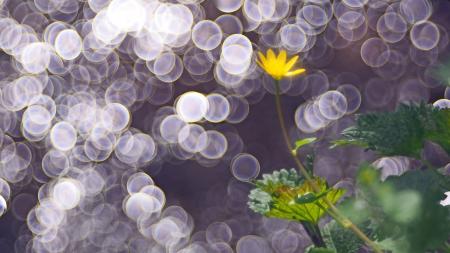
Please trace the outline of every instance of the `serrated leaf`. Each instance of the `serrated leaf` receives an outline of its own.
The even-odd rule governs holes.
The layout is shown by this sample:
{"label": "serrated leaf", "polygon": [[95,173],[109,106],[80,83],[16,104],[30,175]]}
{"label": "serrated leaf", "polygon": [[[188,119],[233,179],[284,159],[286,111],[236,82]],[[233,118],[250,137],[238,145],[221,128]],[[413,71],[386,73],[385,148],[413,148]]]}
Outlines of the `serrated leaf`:
{"label": "serrated leaf", "polygon": [[[322,236],[328,248],[332,248],[335,249],[336,253],[355,253],[359,251],[363,244],[363,242],[351,231],[342,227],[342,226],[336,223],[336,221],[332,220],[324,226],[321,230]],[[364,232],[368,235],[368,230]]]}
{"label": "serrated leaf", "polygon": [[305,181],[300,177],[295,170],[282,170],[280,171],[274,171],[271,175],[265,174],[262,180],[257,180],[255,189],[250,192],[248,205],[254,211],[268,217],[309,222],[317,225],[319,220],[325,213],[329,207],[327,202],[336,203],[342,196],[346,192],[342,189],[329,188],[326,181],[321,178],[313,178],[313,183],[317,185],[320,189],[320,193],[315,193],[312,186],[312,182]]}
{"label": "serrated leaf", "polygon": [[[299,221],[304,221],[317,224],[319,220],[325,213],[329,207],[324,198],[333,203],[335,203],[342,197],[345,192],[343,189],[329,189],[325,180],[321,178],[314,178],[314,182],[321,189],[320,197],[311,202],[298,204],[296,201],[297,196],[305,195],[314,191],[310,182],[305,181],[301,186],[294,188],[290,188],[282,187],[272,195],[274,200],[270,211],[264,214],[269,217],[291,219]],[[288,212],[284,212],[284,210],[288,210]]]}
{"label": "serrated leaf", "polygon": [[382,155],[393,156],[397,155],[414,157],[419,158],[422,150],[426,141],[430,141],[440,145],[446,152],[450,154],[450,109],[442,109],[434,107],[431,105],[422,104],[418,105],[400,105],[395,112],[383,112],[369,113],[358,115],[356,125],[344,130],[342,134],[343,138],[332,142],[332,147],[347,145],[355,145],[372,150]]}
{"label": "serrated leaf", "polygon": [[309,144],[317,140],[317,138],[313,137],[309,137],[311,138],[306,138],[298,140],[295,142],[295,146],[293,150],[291,151],[295,154],[297,154],[297,150],[304,146]]}

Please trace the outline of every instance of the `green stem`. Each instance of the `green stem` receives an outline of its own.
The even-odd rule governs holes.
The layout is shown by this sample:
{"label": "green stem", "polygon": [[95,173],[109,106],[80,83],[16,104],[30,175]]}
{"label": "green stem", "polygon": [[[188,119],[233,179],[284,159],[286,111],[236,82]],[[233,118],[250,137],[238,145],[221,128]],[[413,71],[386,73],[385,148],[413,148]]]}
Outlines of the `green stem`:
{"label": "green stem", "polygon": [[[319,187],[312,179],[305,167],[297,156],[292,151],[293,149],[284,120],[284,116],[281,105],[280,92],[280,85],[278,79],[275,82],[275,90],[276,92],[275,97],[276,109],[280,126],[282,131],[283,137],[288,150],[297,166],[302,174],[311,185],[313,189],[316,193],[320,193],[321,191]],[[325,202],[331,209],[325,209],[329,215],[333,218],[340,224],[344,227],[349,229],[354,232],[354,233],[377,253],[383,253],[381,249],[371,240],[354,224],[337,209],[331,201],[326,198],[323,198]]]}
{"label": "green stem", "polygon": [[317,224],[315,224],[308,222],[304,221],[306,222],[301,222],[305,230],[314,244],[315,247],[321,248],[325,248],[326,246],[325,242],[324,241],[320,232],[320,230]]}

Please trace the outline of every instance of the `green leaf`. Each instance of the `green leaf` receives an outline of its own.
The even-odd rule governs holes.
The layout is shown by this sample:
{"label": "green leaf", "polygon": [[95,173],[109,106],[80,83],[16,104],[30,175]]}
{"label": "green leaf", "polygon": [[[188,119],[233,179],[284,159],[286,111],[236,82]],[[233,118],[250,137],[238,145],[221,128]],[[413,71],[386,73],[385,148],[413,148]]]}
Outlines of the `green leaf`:
{"label": "green leaf", "polygon": [[372,237],[386,249],[401,253],[421,253],[441,249],[450,235],[450,208],[439,205],[439,200],[444,199],[444,192],[450,190],[450,179],[435,170],[410,170],[400,176],[390,176],[383,182],[379,181],[380,171],[370,166],[364,166],[359,172],[357,178],[358,191],[354,199],[345,203],[339,207],[345,214],[358,222],[364,220],[370,223],[367,227],[373,231]]}
{"label": "green leaf", "polygon": [[[345,139],[333,140],[331,143],[333,144],[330,146],[330,150],[331,149],[341,146],[352,145],[359,146],[364,148],[368,148],[368,143],[367,143],[364,141],[353,139],[352,139],[348,138],[350,139]],[[348,128],[344,131],[349,132],[354,128]]]}
{"label": "green leaf", "polygon": [[310,192],[300,196],[295,199],[296,203],[300,204],[304,204],[311,203],[325,196],[331,189],[328,190],[323,192],[319,194],[317,194]]}
{"label": "green leaf", "polygon": [[432,202],[436,202],[442,199],[444,193],[450,189],[450,177],[442,174],[436,170],[410,170],[400,176],[391,176],[386,179],[386,183],[392,184],[398,190],[414,190],[420,193],[424,197],[426,197],[425,201]]}
{"label": "green leaf", "polygon": [[317,140],[317,138],[313,137],[309,138],[306,138],[298,140],[295,142],[295,146],[293,150],[292,149],[293,154],[297,155],[297,150],[301,148],[302,146],[307,145]]}
{"label": "green leaf", "polygon": [[[311,182],[302,179],[295,170],[282,170],[280,171],[275,171],[271,174],[267,174],[263,175],[263,180],[256,180],[256,188],[250,191],[248,206],[254,211],[268,217],[278,218],[292,220],[309,222],[313,224],[317,224],[319,220],[325,213],[328,208],[330,208],[326,202],[336,203],[342,196],[346,192],[342,189],[329,188],[325,180],[321,178],[313,178]],[[313,183],[319,187],[320,193],[315,193],[312,186]]]}
{"label": "green leaf", "polygon": [[[389,177],[386,181],[394,186],[397,191],[413,191],[421,197],[421,205],[415,209],[420,211],[416,217],[406,224],[399,225],[404,237],[404,241],[411,245],[410,252],[424,252],[427,250],[439,249],[446,241],[450,235],[450,208],[442,206],[438,203],[444,197],[444,193],[450,189],[450,178],[440,174],[435,170],[415,171],[410,171],[399,177]],[[403,209],[401,215],[406,215]],[[407,199],[402,199],[402,201],[407,201]]]}
{"label": "green leaf", "polygon": [[422,150],[426,141],[431,141],[440,145],[446,152],[450,154],[450,109],[440,109],[423,103],[419,105],[400,105],[395,112],[381,112],[358,115],[356,125],[344,130],[342,139],[333,141],[332,147],[347,145],[355,145],[373,150],[382,155],[392,156],[397,155],[409,156],[419,158]]}
{"label": "green leaf", "polygon": [[409,247],[408,243],[403,236],[399,238],[394,239],[392,238],[388,238],[377,243],[382,249],[387,250],[391,252],[400,253],[409,253]]}
{"label": "green leaf", "polygon": [[326,210],[330,208],[324,199],[326,198],[329,202],[335,203],[342,197],[345,192],[343,189],[329,189],[325,180],[320,178],[312,179],[316,185],[318,185],[321,190],[320,197],[311,202],[303,203],[297,203],[296,198],[300,195],[304,195],[313,192],[312,184],[306,181],[305,181],[303,185],[295,188],[287,188],[281,187],[276,193],[273,197],[272,207],[270,211],[264,215],[269,217],[291,219],[299,221],[304,221],[316,224],[318,223],[320,218],[325,214]]}
{"label": "green leaf", "polygon": [[[332,220],[323,227],[321,231],[323,237],[326,244],[328,248],[332,248],[336,250],[336,253],[355,253],[359,251],[363,244],[363,242],[351,231],[347,229],[336,223],[336,221]],[[364,231],[366,235],[370,231]],[[364,228],[363,226],[359,228]]]}
{"label": "green leaf", "polygon": [[307,248],[305,252],[308,253],[336,253],[336,251],[332,249],[326,248],[322,248],[310,247],[308,248]]}
{"label": "green leaf", "polygon": [[313,202],[319,198],[315,195],[316,194],[309,192],[311,193],[307,193],[296,198],[295,201],[298,204],[304,204]]}

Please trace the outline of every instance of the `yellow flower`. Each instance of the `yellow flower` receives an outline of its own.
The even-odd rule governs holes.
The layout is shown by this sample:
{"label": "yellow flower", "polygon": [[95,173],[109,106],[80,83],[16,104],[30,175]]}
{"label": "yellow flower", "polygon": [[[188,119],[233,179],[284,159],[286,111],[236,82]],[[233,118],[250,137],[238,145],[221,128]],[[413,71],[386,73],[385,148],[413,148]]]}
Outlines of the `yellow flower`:
{"label": "yellow flower", "polygon": [[306,70],[302,68],[296,69],[291,71],[292,68],[298,60],[298,56],[294,56],[287,62],[287,55],[286,50],[281,50],[277,57],[272,49],[268,49],[265,57],[263,53],[259,52],[258,51],[259,61],[257,60],[258,65],[269,75],[276,80],[280,80],[285,77],[290,77],[298,75],[306,71]]}

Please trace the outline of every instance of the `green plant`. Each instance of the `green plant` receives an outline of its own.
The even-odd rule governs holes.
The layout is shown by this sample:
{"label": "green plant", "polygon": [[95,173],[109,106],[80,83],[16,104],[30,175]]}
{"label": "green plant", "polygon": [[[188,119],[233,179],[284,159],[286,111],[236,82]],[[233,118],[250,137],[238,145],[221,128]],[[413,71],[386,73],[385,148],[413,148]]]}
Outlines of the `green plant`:
{"label": "green plant", "polygon": [[[308,138],[297,141],[292,145],[287,132],[281,107],[279,82],[275,81],[275,100],[278,117],[285,143],[302,175],[297,174],[296,170],[281,170],[269,175],[264,175],[262,180],[255,181],[255,187],[249,195],[249,205],[252,210],[268,217],[300,221],[314,243],[306,252],[313,253],[357,253],[365,243],[376,252],[411,253],[422,253],[431,250],[444,250],[449,253],[450,249],[446,241],[450,234],[450,207],[444,207],[439,204],[444,197],[444,192],[450,190],[450,180],[437,170],[420,170],[410,171],[400,176],[390,176],[383,183],[380,179],[380,171],[368,165],[362,166],[357,177],[357,194],[339,204],[339,209],[335,205],[344,192],[340,190],[329,188],[325,180],[312,176],[314,155],[307,155],[305,166],[297,156],[300,148],[315,141],[315,138]],[[358,116],[356,125],[345,130],[342,139],[334,141],[334,146],[349,145],[356,145],[373,150],[381,155],[400,155],[420,158],[426,140],[439,144],[446,152],[450,153],[450,110],[437,108],[423,104],[417,105],[400,105],[396,111],[392,112],[369,113]],[[335,219],[319,230],[318,221],[325,213]]]}
{"label": "green plant", "polygon": [[[323,227],[321,231],[327,248],[332,249],[337,253],[355,253],[359,251],[362,246],[364,242],[361,240],[350,231],[344,228],[338,224],[333,220],[332,220]],[[370,235],[370,230],[366,229],[365,233]],[[361,226],[361,228],[365,229],[365,226]]]}
{"label": "green plant", "polygon": [[[275,171],[271,174],[264,174],[263,179],[255,181],[255,187],[250,193],[248,202],[250,209],[267,217],[291,220],[301,222],[316,246],[325,246],[318,226],[319,220],[326,212],[330,207],[328,203],[336,203],[344,193],[345,190],[329,188],[325,180],[317,177],[312,179],[312,182],[304,179],[299,175],[295,169],[287,170],[283,169],[279,171]],[[312,188],[311,182],[317,185],[321,188],[319,193],[315,192]]]}
{"label": "green plant", "polygon": [[382,155],[401,155],[419,158],[424,145],[425,141],[431,141],[437,143],[450,154],[450,109],[439,109],[423,103],[419,105],[400,105],[395,112],[381,112],[358,115],[356,125],[347,129],[342,133],[343,138],[334,142],[334,146],[349,145],[356,145],[373,150]]}
{"label": "green plant", "polygon": [[400,176],[390,176],[384,182],[380,181],[380,171],[370,166],[365,164],[359,171],[357,179],[358,194],[353,198],[343,202],[340,207],[343,212],[352,216],[357,223],[372,232],[372,239],[385,249],[397,253],[420,253],[443,248],[450,234],[450,208],[439,205],[439,201],[444,198],[444,192],[450,189],[450,179],[444,176],[435,170],[411,170]]}
{"label": "green plant", "polygon": [[298,221],[304,221],[317,224],[319,220],[325,213],[329,206],[324,200],[325,198],[331,202],[336,203],[344,193],[345,190],[329,188],[325,180],[318,178],[312,179],[321,189],[321,193],[315,193],[312,188],[311,183],[300,177],[294,169],[288,170],[283,169],[269,174],[264,174],[262,180],[257,180],[255,184],[256,188],[251,191],[249,197],[249,207],[254,211],[268,217],[287,219]]}
{"label": "green plant", "polygon": [[306,253],[336,253],[336,251],[332,249],[327,248],[315,247],[309,247],[308,249],[307,247]]}

